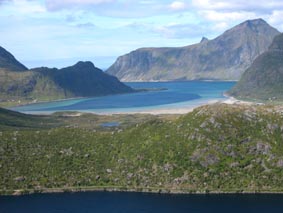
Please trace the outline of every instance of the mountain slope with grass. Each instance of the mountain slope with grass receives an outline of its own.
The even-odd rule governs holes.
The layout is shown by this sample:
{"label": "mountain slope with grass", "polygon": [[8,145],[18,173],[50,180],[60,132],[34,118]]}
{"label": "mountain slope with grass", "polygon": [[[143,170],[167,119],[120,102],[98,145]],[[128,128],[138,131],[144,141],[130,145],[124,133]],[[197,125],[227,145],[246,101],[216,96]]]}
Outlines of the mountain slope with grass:
{"label": "mountain slope with grass", "polygon": [[21,71],[25,71],[28,69],[25,66],[18,61],[17,60],[14,56],[5,49],[4,48],[0,46],[0,70],[4,70]]}
{"label": "mountain slope with grass", "polygon": [[283,99],[283,43],[283,34],[279,34],[281,35],[276,36],[273,42],[267,51],[258,57],[256,59],[252,65],[246,70],[241,79],[229,92],[229,95],[231,95],[241,99],[249,99],[263,101],[282,101]]}
{"label": "mountain slope with grass", "polygon": [[83,128],[79,125],[75,127],[63,127],[44,129],[24,130],[0,130],[0,194],[10,194],[18,190],[24,192],[58,191],[79,190],[130,189],[138,191],[199,192],[283,192],[283,165],[282,132],[283,126],[282,107],[262,106],[249,106],[216,104],[198,108],[188,114],[175,119],[163,119],[155,117],[126,128],[116,127],[98,130]]}

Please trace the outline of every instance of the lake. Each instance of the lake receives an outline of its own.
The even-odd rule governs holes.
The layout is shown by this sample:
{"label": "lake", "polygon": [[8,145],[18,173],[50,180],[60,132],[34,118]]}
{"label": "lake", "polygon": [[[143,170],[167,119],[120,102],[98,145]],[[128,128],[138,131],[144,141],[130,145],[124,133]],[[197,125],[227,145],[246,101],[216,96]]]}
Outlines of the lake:
{"label": "lake", "polygon": [[84,213],[92,212],[97,213],[151,213],[155,212],[170,213],[205,213],[209,212],[226,213],[242,213],[246,212],[250,213],[273,212],[271,213],[283,212],[283,195],[196,195],[177,195],[159,194],[112,192],[83,192],[79,193],[38,194],[21,196],[12,196],[0,197],[0,213],[12,213],[16,212],[27,213],[58,213],[73,213],[77,212]]}
{"label": "lake", "polygon": [[[33,104],[10,108],[13,110],[26,113],[47,114],[57,111],[74,111],[91,112],[100,114],[109,113],[137,112],[149,110],[164,109],[175,109],[187,107],[191,108],[205,104],[211,101],[222,100],[227,99],[222,94],[236,84],[233,82],[219,82],[197,81],[188,81],[186,82],[152,82],[126,83],[126,84],[136,89],[149,88],[156,89],[148,92],[142,92],[107,96],[101,97],[85,98],[81,98],[57,101]],[[161,90],[165,88],[167,90]]]}

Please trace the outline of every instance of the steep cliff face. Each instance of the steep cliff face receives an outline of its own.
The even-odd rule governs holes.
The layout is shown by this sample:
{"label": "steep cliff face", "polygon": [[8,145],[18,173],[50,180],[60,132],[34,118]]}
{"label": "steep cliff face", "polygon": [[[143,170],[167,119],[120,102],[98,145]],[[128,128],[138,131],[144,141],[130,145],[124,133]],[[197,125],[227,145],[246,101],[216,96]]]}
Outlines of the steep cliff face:
{"label": "steep cliff face", "polygon": [[283,34],[279,34],[281,35],[276,36],[268,51],[257,57],[253,64],[249,67],[243,75],[240,81],[236,85],[229,93],[230,95],[245,99],[268,100],[283,100],[283,54]]}
{"label": "steep cliff face", "polygon": [[203,38],[200,43],[179,48],[142,48],[120,57],[117,60],[107,71],[107,73],[117,76],[120,80],[125,81],[178,80],[212,79],[219,80],[238,80],[243,72],[248,68],[256,57],[267,50],[273,39],[279,32],[261,19],[252,20],[246,21],[225,32],[217,38],[210,40]]}

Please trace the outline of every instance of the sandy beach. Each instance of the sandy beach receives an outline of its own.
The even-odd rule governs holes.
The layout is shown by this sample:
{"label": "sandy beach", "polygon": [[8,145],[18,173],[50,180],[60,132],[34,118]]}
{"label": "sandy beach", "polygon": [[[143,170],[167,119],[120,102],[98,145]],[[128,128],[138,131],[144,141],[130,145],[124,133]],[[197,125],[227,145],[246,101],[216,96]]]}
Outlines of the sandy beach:
{"label": "sandy beach", "polygon": [[185,114],[191,112],[196,108],[200,107],[201,106],[213,104],[218,103],[230,104],[249,105],[258,104],[253,102],[243,101],[239,100],[233,97],[228,97],[228,99],[222,100],[221,101],[217,100],[211,100],[206,103],[200,105],[194,106],[190,106],[186,107],[186,106],[179,107],[165,108],[159,109],[139,110],[126,112],[100,113],[95,113],[98,114],[105,115],[124,114],[150,114],[154,115],[165,114]]}

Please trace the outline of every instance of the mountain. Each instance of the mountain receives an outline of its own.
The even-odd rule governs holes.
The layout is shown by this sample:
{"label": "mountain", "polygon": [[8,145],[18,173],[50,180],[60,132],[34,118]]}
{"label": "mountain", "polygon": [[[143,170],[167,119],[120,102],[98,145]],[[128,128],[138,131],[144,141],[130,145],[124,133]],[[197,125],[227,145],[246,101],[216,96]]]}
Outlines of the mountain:
{"label": "mountain", "polygon": [[252,20],[246,21],[232,28],[213,40],[209,40],[204,37],[200,43],[188,46],[177,48],[142,48],[119,57],[116,61],[106,72],[110,74],[116,76],[123,81],[150,81],[155,80],[160,81],[183,80],[207,79],[222,80],[235,80],[239,79],[241,75],[251,64],[256,57],[267,50],[273,39],[279,32],[261,19]]}
{"label": "mountain", "polygon": [[48,101],[52,100],[76,97],[83,97],[98,96],[122,93],[134,92],[134,90],[122,83],[115,77],[109,75],[97,68],[90,62],[79,62],[72,66],[61,69],[42,67],[29,70],[26,67],[16,60],[12,54],[1,48],[0,51],[0,105],[23,103],[39,101]]}
{"label": "mountain", "polygon": [[241,79],[229,93],[231,95],[243,99],[248,99],[271,100],[283,100],[283,33],[274,38],[273,42],[267,51],[258,57],[256,59],[252,65],[246,70]]}
{"label": "mountain", "polygon": [[60,69],[52,68],[54,69],[46,68],[38,68],[31,70],[35,73],[37,84],[35,84],[33,94],[37,93],[37,96],[43,95],[54,94],[58,95],[59,94],[65,98],[76,97],[83,97],[98,96],[114,94],[122,93],[133,92],[133,89],[120,82],[116,77],[108,75],[101,70],[95,67],[92,62],[79,62],[75,64],[75,65]]}
{"label": "mountain", "polygon": [[28,69],[25,66],[15,59],[15,57],[10,53],[2,47],[0,45],[0,70],[2,69],[16,71],[25,71]]}

